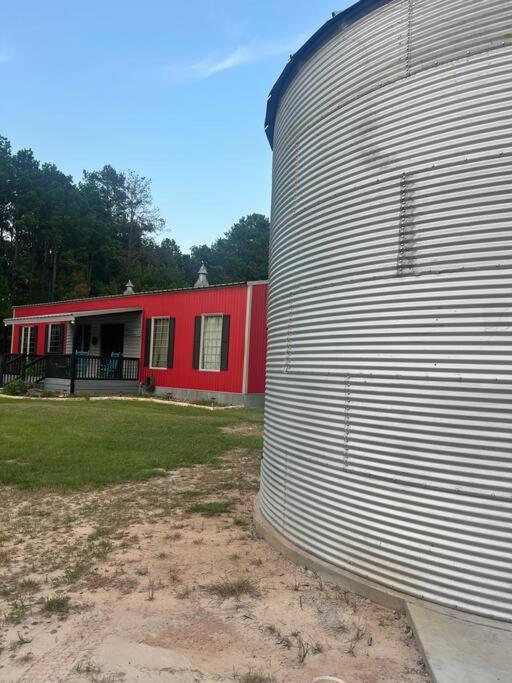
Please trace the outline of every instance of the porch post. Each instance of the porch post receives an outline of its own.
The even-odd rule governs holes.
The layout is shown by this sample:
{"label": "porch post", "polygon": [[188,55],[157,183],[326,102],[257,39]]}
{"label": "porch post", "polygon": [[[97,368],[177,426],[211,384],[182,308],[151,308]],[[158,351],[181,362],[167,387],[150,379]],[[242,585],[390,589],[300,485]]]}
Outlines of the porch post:
{"label": "porch post", "polygon": [[70,364],[70,394],[73,395],[75,394],[75,388],[76,366],[76,355],[77,329],[76,321],[73,320],[71,324],[73,329],[72,340],[72,344]]}

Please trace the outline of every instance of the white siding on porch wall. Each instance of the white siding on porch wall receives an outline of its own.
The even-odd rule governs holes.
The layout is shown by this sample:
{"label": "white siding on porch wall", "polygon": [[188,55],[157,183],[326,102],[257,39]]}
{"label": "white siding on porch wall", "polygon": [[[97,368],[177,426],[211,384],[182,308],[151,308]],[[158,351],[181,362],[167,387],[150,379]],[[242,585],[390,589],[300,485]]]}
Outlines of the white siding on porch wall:
{"label": "white siding on porch wall", "polygon": [[[141,350],[141,314],[128,313],[124,315],[102,315],[89,318],[83,317],[79,318],[75,324],[86,325],[91,324],[91,343],[89,353],[92,355],[101,355],[100,340],[101,325],[106,324],[124,324],[124,347],[123,356],[131,358],[139,358]],[[72,350],[73,327],[69,321],[66,325],[66,330],[65,353],[70,354]],[[92,345],[92,339],[97,337],[97,345]]]}

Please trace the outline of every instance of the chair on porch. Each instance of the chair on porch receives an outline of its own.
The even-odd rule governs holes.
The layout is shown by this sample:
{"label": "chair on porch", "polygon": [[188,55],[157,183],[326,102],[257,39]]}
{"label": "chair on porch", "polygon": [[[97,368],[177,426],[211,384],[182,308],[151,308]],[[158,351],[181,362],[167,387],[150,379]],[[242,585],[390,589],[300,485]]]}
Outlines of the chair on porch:
{"label": "chair on porch", "polygon": [[89,364],[89,352],[77,351],[75,352],[76,360],[76,379],[87,378],[88,374]]}
{"label": "chair on porch", "polygon": [[100,368],[100,377],[104,379],[115,379],[117,376],[120,360],[121,353],[112,352],[110,359],[107,360],[107,362],[103,363]]}

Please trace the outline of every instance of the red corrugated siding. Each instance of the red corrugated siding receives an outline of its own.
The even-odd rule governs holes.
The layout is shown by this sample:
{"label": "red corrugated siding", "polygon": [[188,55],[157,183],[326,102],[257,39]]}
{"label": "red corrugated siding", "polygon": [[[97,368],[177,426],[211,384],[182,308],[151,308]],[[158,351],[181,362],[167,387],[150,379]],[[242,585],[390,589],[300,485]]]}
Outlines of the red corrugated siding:
{"label": "red corrugated siding", "polygon": [[253,285],[252,304],[252,310],[250,332],[249,361],[248,384],[248,393],[264,393],[265,389],[265,375],[267,342],[266,321],[267,295],[268,287],[265,283],[260,285]]}
{"label": "red corrugated siding", "polygon": [[[143,309],[143,318],[140,380],[144,380],[149,375],[154,376],[157,386],[182,388],[224,392],[241,393],[242,386],[245,334],[245,322],[247,286],[235,286],[162,293],[134,295],[112,298],[102,298],[86,301],[78,301],[32,306],[20,306],[15,308],[15,317],[124,308],[139,307]],[[208,372],[192,369],[194,326],[195,316],[209,313],[220,313],[231,316],[228,371]],[[147,318],[169,315],[176,318],[174,368],[166,370],[154,370],[143,367],[144,351],[144,331]],[[45,324],[39,324],[37,353],[44,353]],[[20,326],[15,325],[13,331],[15,352],[18,348],[18,331]]]}

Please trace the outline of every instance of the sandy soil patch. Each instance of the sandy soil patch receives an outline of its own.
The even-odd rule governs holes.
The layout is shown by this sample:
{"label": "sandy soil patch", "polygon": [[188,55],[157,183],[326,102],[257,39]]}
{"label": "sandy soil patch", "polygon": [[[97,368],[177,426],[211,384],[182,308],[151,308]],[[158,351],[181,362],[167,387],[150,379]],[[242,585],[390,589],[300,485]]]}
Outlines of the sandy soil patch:
{"label": "sandy soil patch", "polygon": [[163,681],[185,683],[225,681],[310,683],[318,675],[336,676],[348,683],[417,683],[428,680],[405,617],[342,590],[310,572],[293,565],[255,536],[250,515],[257,489],[258,453],[239,449],[226,455],[222,467],[201,466],[176,471],[160,479],[77,493],[28,493],[4,488],[0,493],[0,610],[4,617],[0,630],[0,681],[57,681],[109,683],[116,681]]}
{"label": "sandy soil patch", "polygon": [[241,434],[247,436],[263,436],[263,425],[259,423],[250,423],[242,423],[238,425],[223,427],[222,430],[225,433],[237,434]]}

